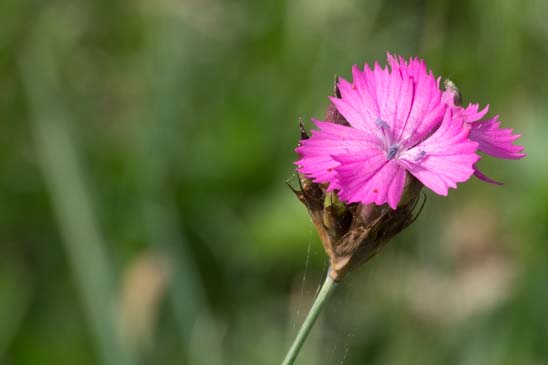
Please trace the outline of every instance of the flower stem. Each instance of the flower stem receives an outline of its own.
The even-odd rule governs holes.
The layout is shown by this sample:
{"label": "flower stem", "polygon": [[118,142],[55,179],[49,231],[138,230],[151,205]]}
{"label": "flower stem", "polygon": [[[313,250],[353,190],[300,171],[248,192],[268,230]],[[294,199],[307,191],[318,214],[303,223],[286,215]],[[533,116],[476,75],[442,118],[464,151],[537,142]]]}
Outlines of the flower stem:
{"label": "flower stem", "polygon": [[328,273],[325,281],[321,288],[296,337],[283,362],[282,365],[289,365],[293,364],[314,324],[327,299],[338,285],[338,283],[333,280]]}

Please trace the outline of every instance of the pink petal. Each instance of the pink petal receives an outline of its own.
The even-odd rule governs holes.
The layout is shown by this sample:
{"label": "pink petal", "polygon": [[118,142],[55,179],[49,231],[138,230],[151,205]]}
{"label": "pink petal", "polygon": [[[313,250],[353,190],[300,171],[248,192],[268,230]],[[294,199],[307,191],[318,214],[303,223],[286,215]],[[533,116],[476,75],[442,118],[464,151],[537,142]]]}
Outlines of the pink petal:
{"label": "pink petal", "polygon": [[470,104],[465,108],[455,104],[456,90],[449,88],[443,92],[442,97],[442,102],[446,104],[453,109],[455,114],[460,114],[463,118],[465,123],[469,123],[477,121],[483,118],[487,113],[489,109],[489,104],[483,109],[479,111],[479,104]]}
{"label": "pink petal", "polygon": [[375,122],[380,116],[378,104],[378,98],[375,87],[374,74],[360,71],[355,65],[352,70],[353,74],[353,84],[352,84],[340,77],[337,86],[341,95],[341,99],[329,97],[337,109],[354,128],[365,130],[371,130],[375,128]]}
{"label": "pink petal", "polygon": [[424,61],[416,57],[411,59],[407,62],[400,56],[397,57],[387,53],[388,64],[389,63],[393,70],[398,70],[401,72],[405,72],[411,77],[416,80],[426,77],[428,72]]}
{"label": "pink petal", "polygon": [[499,182],[488,177],[484,174],[475,166],[474,165],[475,172],[474,170],[474,175],[479,179],[485,182],[486,182],[497,185],[503,185],[503,183],[501,182]]}
{"label": "pink petal", "polygon": [[470,104],[462,111],[462,115],[465,123],[469,123],[481,120],[487,113],[489,109],[489,105],[488,105],[483,109],[478,111],[480,105],[476,104]]}
{"label": "pink petal", "polygon": [[519,159],[525,157],[527,154],[522,153],[524,146],[514,145],[513,142],[519,138],[520,134],[513,134],[512,129],[506,129],[500,128],[500,123],[497,115],[491,119],[486,121],[470,123],[471,128],[469,138],[479,143],[479,150],[494,157],[508,159]]}
{"label": "pink petal", "polygon": [[[376,62],[373,71],[366,65],[362,73],[357,67],[353,67],[353,85],[340,78],[338,85],[342,99],[330,98],[337,109],[354,128],[380,133],[380,139],[389,138],[393,143],[400,142],[409,146],[417,143],[438,126],[442,119],[446,107],[441,98],[442,94],[438,86],[438,82],[431,73],[427,73],[426,67],[423,61],[418,59],[410,59],[408,63],[400,57],[397,59],[388,53],[388,59],[391,69],[383,68]],[[376,124],[379,120],[385,123],[389,127],[381,132]]]}
{"label": "pink petal", "polygon": [[387,203],[392,209],[396,209],[402,194],[405,181],[405,169],[395,160],[386,161],[384,151],[376,155],[371,154],[358,157],[348,155],[334,157],[340,162],[340,166],[336,168],[340,180],[341,190],[338,195],[342,200],[350,203],[357,202],[364,204],[374,203],[380,205]]}
{"label": "pink petal", "polygon": [[302,158],[294,164],[300,166],[296,169],[306,176],[315,179],[313,181],[320,183],[330,183],[329,190],[338,189],[338,178],[335,169],[339,164],[332,156],[338,154],[359,154],[372,149],[379,150],[378,140],[366,132],[353,128],[332,123],[314,120],[314,122],[320,130],[312,130],[311,138],[301,141],[301,146],[297,147],[296,151]]}
{"label": "pink petal", "polygon": [[[399,102],[403,104],[407,102],[409,97],[411,101],[410,109],[405,113],[399,114],[397,129],[400,137],[398,139],[401,141],[406,141],[410,145],[414,145],[420,141],[435,128],[437,127],[443,118],[446,107],[441,98],[442,94],[438,86],[438,82],[431,73],[427,73],[426,68],[423,62],[416,59],[411,59],[408,65],[404,60],[400,58],[398,63],[392,58],[391,66],[401,72],[403,78],[410,77],[413,82],[413,90],[411,95],[405,94],[405,98],[402,97]],[[402,119],[403,114],[408,116]]]}
{"label": "pink petal", "polygon": [[390,85],[388,89],[388,96],[384,98],[384,102],[381,106],[382,114],[382,120],[388,121],[388,123],[392,128],[391,132],[395,141],[399,139],[402,133],[414,101],[415,86],[414,81],[408,74],[406,68],[396,68],[393,67],[392,73],[390,76]]}
{"label": "pink petal", "polygon": [[468,139],[469,128],[463,128],[462,119],[454,119],[451,110],[448,109],[440,126],[434,134],[416,146],[400,155],[401,162],[407,169],[411,173],[425,185],[438,194],[446,196],[449,188],[456,188],[456,183],[468,180],[474,172],[473,164],[481,158],[476,154],[478,144]]}
{"label": "pink petal", "polygon": [[368,121],[362,116],[362,112],[356,108],[361,104],[354,102],[356,101],[351,102],[346,99],[339,99],[334,97],[330,97],[331,102],[333,103],[339,112],[345,119],[350,125],[357,129],[364,131],[369,129],[368,125]]}
{"label": "pink petal", "polygon": [[[377,97],[377,102],[379,113],[377,118],[386,124],[388,128],[382,131],[382,138],[387,145],[395,143],[399,140],[404,126],[408,118],[413,103],[414,93],[414,80],[409,76],[405,67],[401,68],[393,62],[396,60],[392,58],[391,73],[387,69],[381,69],[377,66],[374,72],[375,86]],[[405,62],[402,60],[404,67]]]}
{"label": "pink petal", "polygon": [[[371,122],[374,122],[380,114],[375,90],[372,75],[367,65],[366,66],[363,72],[356,66],[352,67],[353,82],[356,92],[360,95],[361,101],[361,108],[365,117]],[[367,127],[372,127],[375,126],[371,123]]]}
{"label": "pink petal", "polygon": [[376,88],[375,87],[377,98],[378,108],[380,113],[377,117],[388,123],[390,127],[394,127],[395,92],[396,94],[401,79],[398,74],[389,72],[388,67],[382,68],[377,64],[375,64],[374,77]]}

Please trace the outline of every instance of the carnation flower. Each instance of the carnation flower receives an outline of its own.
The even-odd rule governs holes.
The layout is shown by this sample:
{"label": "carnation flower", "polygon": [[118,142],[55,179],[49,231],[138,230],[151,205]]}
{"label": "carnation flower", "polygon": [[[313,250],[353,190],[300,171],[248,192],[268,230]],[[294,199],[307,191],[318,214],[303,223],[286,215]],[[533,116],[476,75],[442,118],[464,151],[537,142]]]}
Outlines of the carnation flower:
{"label": "carnation flower", "polygon": [[467,181],[474,172],[474,164],[481,158],[475,153],[482,141],[474,141],[469,138],[472,128],[465,126],[466,118],[472,120],[471,113],[448,105],[439,87],[440,79],[436,79],[426,68],[425,62],[413,57],[407,62],[400,57],[396,58],[388,54],[389,67],[382,68],[376,62],[373,70],[366,64],[363,71],[354,65],[352,84],[341,78],[337,85],[341,97],[332,97],[331,101],[347,123],[336,124],[329,121],[312,120],[319,130],[314,130],[311,137],[302,141],[296,150],[302,158],[296,162],[299,172],[319,183],[327,183],[327,191],[337,191],[338,198],[344,202],[382,205],[386,203],[393,209],[397,208],[406,184],[406,177],[410,174],[437,194],[447,195],[449,188],[456,188],[457,183]]}
{"label": "carnation flower", "polygon": [[[442,98],[447,105],[452,109],[454,113],[461,116],[466,126],[470,128],[469,139],[479,142],[478,150],[488,155],[499,158],[508,159],[521,159],[527,155],[522,152],[525,147],[512,144],[521,136],[513,133],[512,129],[508,129],[500,128],[499,116],[497,115],[490,119],[484,120],[480,120],[488,113],[489,105],[479,112],[479,104],[470,104],[465,108],[461,106],[461,96],[455,84],[449,80],[445,80],[445,89]],[[475,176],[484,181],[495,184],[503,184],[485,176],[475,165]]]}
{"label": "carnation flower", "polygon": [[440,90],[440,79],[433,76],[422,60],[413,57],[408,61],[388,55],[389,67],[382,68],[376,62],[372,70],[366,63],[363,71],[354,65],[352,83],[339,79],[324,121],[312,120],[318,128],[310,136],[300,122],[301,140],[295,151],[301,156],[297,163],[299,189],[289,186],[306,208],[317,230],[330,262],[329,272],[305,320],[283,362],[288,365],[293,363],[328,296],[347,273],[373,257],[394,237],[411,224],[418,216],[424,204],[418,209],[421,189],[425,186],[440,195],[447,195],[448,190],[467,180],[474,174],[484,181],[498,183],[484,176],[475,166],[480,157],[477,150],[498,158],[515,159],[524,157],[523,148],[512,144],[520,136],[507,129],[501,129],[497,116],[481,122],[488,109],[480,110],[475,103],[461,108],[461,98],[455,85],[449,79],[445,83],[445,91]]}
{"label": "carnation flower", "polygon": [[388,66],[382,68],[377,62],[372,69],[366,64],[362,70],[355,65],[352,70],[352,83],[339,78],[324,121],[312,120],[318,129],[309,136],[301,123],[301,140],[296,150],[301,159],[297,160],[300,189],[293,189],[298,198],[305,204],[330,259],[330,277],[338,282],[352,269],[371,258],[396,235],[411,224],[421,211],[418,207],[421,188],[426,187],[440,195],[447,195],[449,188],[454,188],[474,175],[485,181],[497,184],[475,168],[480,156],[475,152],[480,151],[498,158],[515,159],[524,157],[523,147],[512,144],[519,137],[509,129],[501,129],[498,116],[482,121],[489,108],[480,110],[477,104],[461,107],[461,97],[455,85],[449,80],[444,81],[444,90],[440,90],[440,78],[435,78],[422,59],[414,58],[408,60],[388,54]]}

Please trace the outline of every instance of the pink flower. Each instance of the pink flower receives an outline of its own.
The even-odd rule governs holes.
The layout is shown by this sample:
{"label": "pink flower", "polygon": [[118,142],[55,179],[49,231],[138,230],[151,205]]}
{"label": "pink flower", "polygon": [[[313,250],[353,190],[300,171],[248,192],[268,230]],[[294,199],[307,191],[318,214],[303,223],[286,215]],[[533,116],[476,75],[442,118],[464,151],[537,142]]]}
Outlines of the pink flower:
{"label": "pink flower", "polygon": [[296,151],[301,155],[297,170],[317,183],[327,183],[329,191],[337,190],[339,198],[344,202],[382,205],[386,203],[396,210],[403,192],[407,171],[437,194],[447,195],[449,188],[456,188],[456,183],[468,180],[474,172],[474,164],[480,159],[476,152],[479,143],[469,140],[470,128],[464,128],[464,116],[462,112],[456,112],[443,101],[438,79],[428,72],[424,61],[411,58],[408,63],[400,57],[396,58],[389,54],[388,59],[391,69],[381,67],[376,63],[373,70],[366,64],[363,71],[353,66],[353,84],[341,79],[337,84],[342,98],[331,97],[331,101],[350,126],[312,120],[320,130],[312,131],[312,137],[302,141]]}
{"label": "pink flower", "polygon": [[[445,84],[445,90],[442,97],[443,101],[451,108],[455,114],[461,116],[466,125],[470,128],[469,139],[479,142],[478,150],[488,155],[499,158],[508,159],[521,159],[527,155],[522,152],[525,147],[512,144],[521,136],[518,134],[513,134],[513,130],[500,128],[500,123],[497,115],[490,119],[485,120],[481,120],[488,112],[489,106],[478,112],[479,104],[470,104],[465,108],[460,105],[460,96],[456,87],[451,81],[447,80]],[[484,181],[498,185],[503,184],[485,176],[475,165],[475,176]]]}

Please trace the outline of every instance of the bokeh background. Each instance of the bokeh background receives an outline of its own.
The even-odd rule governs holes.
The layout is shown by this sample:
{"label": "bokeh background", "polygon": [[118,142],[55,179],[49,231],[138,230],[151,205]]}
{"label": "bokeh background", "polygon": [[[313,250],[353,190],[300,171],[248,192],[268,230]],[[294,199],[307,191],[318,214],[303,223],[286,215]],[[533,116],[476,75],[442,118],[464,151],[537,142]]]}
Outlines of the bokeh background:
{"label": "bokeh background", "polygon": [[548,2],[541,0],[421,1],[293,0],[289,1],[217,0],[59,0],[55,1],[4,0],[0,1],[0,364],[108,364],[280,364],[327,270],[327,259],[305,210],[285,185],[287,178],[293,181],[298,119],[323,118],[335,74],[349,78],[351,65],[385,60],[386,51],[424,58],[436,74],[453,79],[466,100],[492,107],[489,115],[500,114],[504,125],[521,133],[528,157],[520,161],[481,160],[480,165],[487,174],[506,183],[502,188],[473,179],[445,198],[428,193],[428,202],[418,220],[372,261],[350,275],[331,300],[298,359],[298,364],[466,364],[548,364],[548,83]]}

